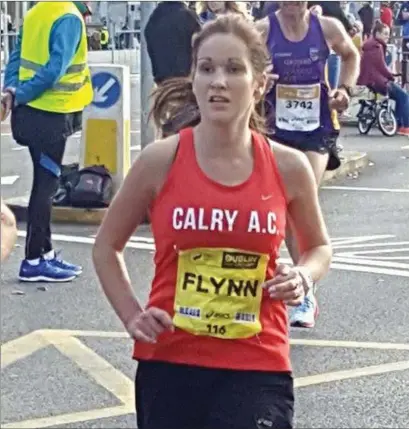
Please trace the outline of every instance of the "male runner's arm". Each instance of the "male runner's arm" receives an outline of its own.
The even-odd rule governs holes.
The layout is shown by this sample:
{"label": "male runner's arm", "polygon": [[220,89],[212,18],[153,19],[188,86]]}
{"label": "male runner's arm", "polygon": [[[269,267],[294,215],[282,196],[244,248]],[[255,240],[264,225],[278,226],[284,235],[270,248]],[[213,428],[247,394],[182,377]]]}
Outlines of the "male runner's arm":
{"label": "male runner's arm", "polygon": [[360,71],[360,55],[351,38],[347,33],[345,29],[340,22],[336,19],[328,17],[319,17],[325,38],[330,48],[341,57],[341,70],[338,89],[334,93],[331,107],[339,111],[347,110],[349,104],[349,100],[351,96],[351,90],[356,84]]}

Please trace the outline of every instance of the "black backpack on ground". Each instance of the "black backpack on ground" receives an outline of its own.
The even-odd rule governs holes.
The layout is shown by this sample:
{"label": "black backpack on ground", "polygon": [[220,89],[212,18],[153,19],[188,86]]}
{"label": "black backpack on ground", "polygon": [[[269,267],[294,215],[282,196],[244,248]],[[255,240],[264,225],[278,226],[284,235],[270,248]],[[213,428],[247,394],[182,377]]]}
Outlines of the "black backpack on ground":
{"label": "black backpack on ground", "polygon": [[53,206],[65,207],[71,205],[70,198],[70,194],[72,189],[76,184],[78,180],[79,174],[79,163],[72,163],[74,164],[62,165],[61,168],[61,175],[60,175],[58,188],[53,200]]}
{"label": "black backpack on ground", "polygon": [[108,206],[113,196],[113,182],[112,177],[108,170],[103,166],[96,166],[86,167],[77,172],[78,177],[70,191],[69,199],[72,207],[85,208],[104,208]]}

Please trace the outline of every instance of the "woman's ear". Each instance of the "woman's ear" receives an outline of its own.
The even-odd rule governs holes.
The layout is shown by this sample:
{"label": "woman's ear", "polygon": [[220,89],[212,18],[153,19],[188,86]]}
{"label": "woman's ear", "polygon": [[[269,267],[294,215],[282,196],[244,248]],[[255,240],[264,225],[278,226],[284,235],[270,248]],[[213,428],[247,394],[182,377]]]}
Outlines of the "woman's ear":
{"label": "woman's ear", "polygon": [[254,96],[256,103],[259,103],[262,99],[266,92],[267,81],[268,81],[267,77],[267,73],[263,73],[257,81],[257,85],[254,94]]}

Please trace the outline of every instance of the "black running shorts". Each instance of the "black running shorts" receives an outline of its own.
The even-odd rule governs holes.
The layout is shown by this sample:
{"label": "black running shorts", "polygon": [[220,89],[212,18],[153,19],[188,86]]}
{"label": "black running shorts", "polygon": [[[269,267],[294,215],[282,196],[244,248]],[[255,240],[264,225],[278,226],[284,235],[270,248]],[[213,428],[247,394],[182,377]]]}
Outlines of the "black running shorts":
{"label": "black running shorts", "polygon": [[341,163],[339,155],[339,151],[337,145],[337,140],[340,132],[335,132],[332,134],[324,137],[310,138],[306,137],[304,141],[293,141],[281,139],[274,135],[271,136],[271,139],[278,142],[282,144],[304,152],[315,152],[323,154],[328,154],[329,156],[327,167],[326,169],[330,171],[335,170],[340,167]]}
{"label": "black running shorts", "polygon": [[288,373],[245,371],[214,369],[158,362],[140,361],[136,378],[136,404],[138,429],[293,429],[294,392],[292,375]]}

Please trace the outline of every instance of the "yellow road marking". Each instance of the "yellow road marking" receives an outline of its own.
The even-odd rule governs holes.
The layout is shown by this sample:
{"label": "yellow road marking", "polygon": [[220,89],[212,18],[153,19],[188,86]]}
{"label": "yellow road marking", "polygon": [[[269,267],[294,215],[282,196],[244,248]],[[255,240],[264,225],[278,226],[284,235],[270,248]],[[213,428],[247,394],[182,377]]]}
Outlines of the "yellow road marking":
{"label": "yellow road marking", "polygon": [[330,383],[332,382],[364,377],[368,376],[379,375],[399,371],[409,370],[409,361],[402,361],[391,363],[371,366],[327,373],[297,378],[295,380],[295,387],[300,388],[320,384]]}
{"label": "yellow road marking", "polygon": [[[355,348],[387,350],[398,350],[409,351],[409,344],[395,343],[372,342],[356,341],[330,340],[298,339],[291,339],[290,342],[293,345],[299,345],[319,347]],[[104,331],[92,331],[70,330],[44,330],[36,332],[41,332],[44,336],[48,338],[52,337],[52,343],[55,344],[63,337],[84,337],[107,338],[112,338],[127,339],[131,340],[128,333],[124,332]]]}
{"label": "yellow road marking", "polygon": [[291,345],[297,345],[319,347],[349,348],[362,349],[392,350],[396,350],[409,351],[409,344],[389,343],[367,342],[347,341],[317,340],[291,339]]}
{"label": "yellow road marking", "polygon": [[133,414],[135,412],[134,405],[131,409],[125,406],[120,406],[116,407],[111,407],[81,412],[48,417],[4,424],[0,425],[2,429],[34,429],[54,426],[65,425],[87,421],[116,417],[129,414]]}
{"label": "yellow road marking", "polygon": [[[52,345],[78,366],[101,386],[117,398],[123,405],[41,418],[36,418],[24,421],[8,423],[0,427],[7,429],[14,429],[39,428],[71,424],[81,422],[131,414],[135,413],[134,396],[134,386],[132,381],[108,362],[88,347],[82,343],[78,337],[113,338],[132,340],[126,332],[85,331],[73,330],[39,330],[9,342],[1,346],[1,370],[15,362],[20,360],[45,347]],[[295,387],[300,388],[315,385],[399,371],[409,370],[409,361],[397,362],[332,372],[297,378],[295,380]],[[409,344],[345,341],[292,339],[290,343],[294,346],[301,346],[385,350],[394,350],[409,351]]]}
{"label": "yellow road marking", "polygon": [[36,331],[27,335],[17,338],[6,343],[1,346],[1,368],[2,370],[13,363],[29,356],[39,350],[50,345],[47,337],[42,335],[41,331]]}
{"label": "yellow road marking", "polygon": [[99,355],[89,348],[76,338],[69,337],[55,346],[58,350],[94,379],[96,383],[103,387],[112,394],[124,404],[128,406],[134,406],[134,393],[133,395],[134,386],[133,382],[121,372],[115,368],[108,362]]}

